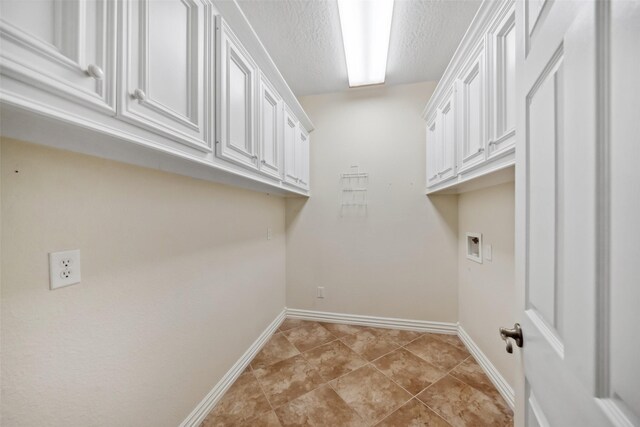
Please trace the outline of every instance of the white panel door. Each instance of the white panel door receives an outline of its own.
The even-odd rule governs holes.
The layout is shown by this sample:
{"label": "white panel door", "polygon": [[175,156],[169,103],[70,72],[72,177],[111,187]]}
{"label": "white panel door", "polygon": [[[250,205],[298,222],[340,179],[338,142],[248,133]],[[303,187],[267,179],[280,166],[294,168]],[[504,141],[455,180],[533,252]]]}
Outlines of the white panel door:
{"label": "white panel door", "polygon": [[121,46],[122,88],[119,104],[119,116],[124,120],[204,152],[211,151],[209,97],[213,95],[210,83],[212,58],[211,11],[208,3],[201,0],[126,0],[121,3],[122,42]]}
{"label": "white panel door", "polygon": [[283,141],[281,127],[282,99],[268,81],[265,76],[261,75],[259,105],[260,110],[258,115],[259,123],[259,133],[258,137],[259,141],[260,171],[272,177],[277,178],[281,178],[281,154],[283,147]]}
{"label": "white panel door", "polygon": [[298,136],[298,123],[294,116],[285,105],[284,112],[284,164],[285,168],[284,173],[284,178],[285,182],[295,185],[298,185],[299,178],[298,174],[297,157],[298,146],[297,142]]}
{"label": "white panel door", "polygon": [[0,61],[2,74],[19,80],[98,110],[111,114],[115,113],[115,102],[116,2],[107,0],[44,0],[36,2],[21,0],[1,0],[0,5]]}
{"label": "white panel door", "polygon": [[426,143],[427,187],[431,187],[439,182],[439,174],[441,162],[441,158],[439,146],[440,144],[438,133],[439,126],[438,121],[438,115],[435,115],[430,122],[427,122],[426,131]]}
{"label": "white panel door", "polygon": [[[517,4],[517,74],[519,78],[516,101],[518,142],[516,172],[516,276],[523,302],[521,322],[524,339],[523,357],[525,378],[516,394],[519,419],[529,426],[595,427],[640,425],[640,367],[637,362],[639,344],[629,333],[640,321],[637,308],[638,292],[638,239],[637,214],[639,204],[637,159],[639,155],[637,140],[638,131],[637,102],[640,55],[636,45],[639,35],[640,11],[636,5],[622,1],[546,1],[540,5],[524,2]],[[609,29],[620,35],[619,68],[612,67],[613,87],[618,87],[620,98],[611,97],[611,105],[621,109],[619,118],[609,110]]]}
{"label": "white panel door", "polygon": [[490,107],[490,137],[487,150],[489,158],[498,156],[510,150],[515,144],[516,91],[515,83],[516,75],[515,66],[516,40],[515,17],[515,9],[513,5],[505,9],[503,15],[499,16],[493,24],[488,34],[489,48],[488,74],[490,86],[488,97]]}
{"label": "white panel door", "polygon": [[484,40],[474,50],[470,57],[457,82],[459,138],[458,137],[459,159],[458,163],[459,172],[463,172],[484,161],[485,157],[486,127],[486,117],[485,112],[486,108],[485,85],[485,58]]}
{"label": "white panel door", "polygon": [[218,132],[217,147],[216,153],[218,157],[249,168],[258,169],[258,151],[256,141],[257,128],[255,119],[258,76],[259,71],[256,65],[223,19],[219,15],[217,19],[218,39],[218,112],[219,122],[217,128]]}
{"label": "white panel door", "polygon": [[440,182],[456,176],[455,152],[456,144],[456,138],[455,101],[455,89],[452,87],[449,94],[438,110],[440,126],[439,137],[440,141],[439,145],[440,153],[439,165],[438,173]]}

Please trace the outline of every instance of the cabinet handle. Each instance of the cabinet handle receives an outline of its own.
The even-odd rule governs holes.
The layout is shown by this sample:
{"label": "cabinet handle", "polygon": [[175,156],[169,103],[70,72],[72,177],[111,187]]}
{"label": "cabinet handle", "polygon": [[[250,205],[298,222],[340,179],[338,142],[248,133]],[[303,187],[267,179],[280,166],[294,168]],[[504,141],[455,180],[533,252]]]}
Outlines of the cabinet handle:
{"label": "cabinet handle", "polygon": [[132,95],[133,99],[137,99],[142,102],[143,101],[146,99],[146,95],[144,91],[142,89],[136,88]]}
{"label": "cabinet handle", "polygon": [[432,180],[430,179],[434,179],[439,176],[438,175],[438,174],[435,174],[428,179]]}
{"label": "cabinet handle", "polygon": [[495,142],[497,141],[492,140],[490,142],[489,140],[488,146],[492,146],[497,143]]}
{"label": "cabinet handle", "polygon": [[254,155],[250,158],[253,160],[257,160],[257,155]]}
{"label": "cabinet handle", "polygon": [[261,160],[261,164],[266,164],[266,161],[265,160]]}
{"label": "cabinet handle", "polygon": [[96,80],[102,80],[104,77],[104,73],[102,69],[98,66],[94,64],[90,64],[86,69],[86,73],[91,77]]}
{"label": "cabinet handle", "polygon": [[478,147],[477,153],[480,153],[484,151],[484,147],[480,147],[479,149]]}

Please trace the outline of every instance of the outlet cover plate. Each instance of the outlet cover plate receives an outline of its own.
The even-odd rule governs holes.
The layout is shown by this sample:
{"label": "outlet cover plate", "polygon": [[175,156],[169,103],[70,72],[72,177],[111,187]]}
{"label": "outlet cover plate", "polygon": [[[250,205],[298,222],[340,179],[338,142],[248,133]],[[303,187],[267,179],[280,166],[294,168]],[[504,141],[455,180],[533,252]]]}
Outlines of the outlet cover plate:
{"label": "outlet cover plate", "polygon": [[51,290],[76,284],[81,282],[80,250],[71,250],[69,251],[53,252],[49,254],[50,286]]}

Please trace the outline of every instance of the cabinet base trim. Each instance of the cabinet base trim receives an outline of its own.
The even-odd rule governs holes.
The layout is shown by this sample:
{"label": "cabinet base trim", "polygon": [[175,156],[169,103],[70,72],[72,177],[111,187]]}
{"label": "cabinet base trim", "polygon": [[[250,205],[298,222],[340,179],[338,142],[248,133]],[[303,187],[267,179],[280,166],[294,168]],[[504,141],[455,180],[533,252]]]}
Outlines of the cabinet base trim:
{"label": "cabinet base trim", "polygon": [[286,309],[284,309],[259,336],[249,348],[204,398],[180,425],[180,427],[199,427],[209,413],[221,399],[229,388],[244,371],[251,361],[254,358],[275,332],[286,317]]}
{"label": "cabinet base trim", "polygon": [[459,337],[473,356],[510,407],[513,411],[515,403],[515,396],[513,388],[508,383],[478,346],[471,338],[461,325],[458,324],[457,331]]}

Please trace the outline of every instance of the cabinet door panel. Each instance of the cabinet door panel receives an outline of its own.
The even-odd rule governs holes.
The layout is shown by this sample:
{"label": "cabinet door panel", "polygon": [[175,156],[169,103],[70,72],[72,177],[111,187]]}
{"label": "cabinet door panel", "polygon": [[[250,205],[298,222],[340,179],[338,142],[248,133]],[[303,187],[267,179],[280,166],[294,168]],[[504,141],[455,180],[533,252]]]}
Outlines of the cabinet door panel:
{"label": "cabinet door panel", "polygon": [[209,30],[211,17],[209,5],[199,0],[129,0],[122,3],[123,25],[122,62],[122,89],[119,106],[119,116],[124,120],[204,152],[211,151],[211,137],[207,119],[210,113],[208,109],[211,94],[210,73],[211,54]]}
{"label": "cabinet door panel", "polygon": [[2,74],[19,80],[111,115],[115,112],[115,57],[116,47],[115,38],[116,2],[105,0],[44,0],[36,3],[22,0],[3,0],[0,4],[0,61]]}
{"label": "cabinet door panel", "polygon": [[310,160],[311,136],[307,135],[303,148],[303,179],[306,188],[310,188]]}
{"label": "cabinet door panel", "polygon": [[298,171],[299,185],[304,188],[308,188],[308,184],[309,150],[309,135],[302,128],[299,131],[298,146],[297,153],[297,167]]}
{"label": "cabinet door panel", "polygon": [[298,156],[297,152],[298,146],[297,141],[298,135],[298,126],[297,121],[291,112],[288,111],[288,107],[284,109],[284,156],[285,172],[284,176],[285,182],[292,184],[297,185],[299,178],[297,173],[298,166],[296,165]]}
{"label": "cabinet door panel", "polygon": [[218,33],[218,66],[219,114],[217,156],[221,158],[252,169],[258,169],[258,161],[256,139],[256,127],[255,112],[258,77],[258,68],[222,18],[218,17],[217,23]]}
{"label": "cabinet door panel", "polygon": [[452,91],[438,112],[440,119],[440,148],[441,154],[440,167],[438,171],[440,180],[444,180],[455,176],[455,157],[456,135],[455,123],[454,92]]}
{"label": "cabinet door panel", "polygon": [[431,122],[427,123],[426,140],[427,170],[427,187],[430,187],[439,182],[440,159],[439,141],[437,132],[438,128],[437,117],[434,117]]}
{"label": "cabinet door panel", "polygon": [[281,170],[280,163],[280,156],[282,141],[280,127],[281,119],[280,115],[282,104],[281,98],[268,82],[264,76],[261,77],[260,100],[260,112],[259,117],[260,123],[259,127],[260,131],[259,135],[260,171],[275,178],[280,178]]}
{"label": "cabinet door panel", "polygon": [[491,135],[488,150],[489,157],[498,155],[515,145],[515,54],[516,47],[515,42],[515,12],[512,6],[506,12],[505,16],[498,20],[488,38],[491,44],[491,59],[490,70],[491,91],[489,99],[491,106]]}
{"label": "cabinet door panel", "polygon": [[459,113],[458,118],[460,135],[459,142],[459,166],[461,172],[482,162],[485,158],[485,122],[484,71],[484,47],[480,45],[469,64],[462,73],[458,82],[458,97]]}

